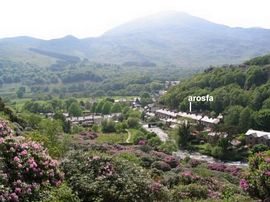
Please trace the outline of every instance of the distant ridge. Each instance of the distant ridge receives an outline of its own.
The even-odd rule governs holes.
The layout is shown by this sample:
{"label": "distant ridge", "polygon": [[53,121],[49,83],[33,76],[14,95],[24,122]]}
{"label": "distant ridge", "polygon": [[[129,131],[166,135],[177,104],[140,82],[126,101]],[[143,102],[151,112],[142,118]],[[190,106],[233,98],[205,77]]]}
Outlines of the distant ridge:
{"label": "distant ridge", "polygon": [[[182,12],[166,12],[137,19],[109,30],[100,37],[80,39],[70,35],[62,38],[49,40],[42,40],[24,36],[11,38],[0,39],[0,58],[6,58],[34,62],[38,62],[39,58],[45,60],[52,56],[43,53],[48,52],[62,54],[82,58],[86,58],[91,61],[121,64],[140,63],[151,63],[167,65],[174,64],[186,67],[206,67],[210,65],[218,65],[230,63],[240,63],[250,58],[265,54],[270,53],[270,30],[259,28],[235,28],[210,22],[201,18],[195,17]],[[34,52],[29,50],[39,50]]]}

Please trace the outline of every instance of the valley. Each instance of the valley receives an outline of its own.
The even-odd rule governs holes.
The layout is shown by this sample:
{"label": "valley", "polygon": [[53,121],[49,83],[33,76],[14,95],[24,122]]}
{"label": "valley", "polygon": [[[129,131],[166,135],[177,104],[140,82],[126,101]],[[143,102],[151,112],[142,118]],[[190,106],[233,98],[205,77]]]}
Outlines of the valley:
{"label": "valley", "polygon": [[231,27],[215,23],[181,12],[170,11],[139,18],[111,29],[100,36],[79,39],[71,35],[62,38],[46,40],[25,36],[0,39],[0,201],[7,202],[127,202],[181,202],[199,201],[204,202],[269,201],[270,195],[270,29]]}

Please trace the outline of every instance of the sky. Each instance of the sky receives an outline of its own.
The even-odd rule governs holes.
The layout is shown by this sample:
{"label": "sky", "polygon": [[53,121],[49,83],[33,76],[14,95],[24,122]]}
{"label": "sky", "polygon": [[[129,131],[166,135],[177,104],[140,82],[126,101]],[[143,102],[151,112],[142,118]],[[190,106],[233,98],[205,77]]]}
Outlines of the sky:
{"label": "sky", "polygon": [[19,36],[30,36],[45,39],[59,38],[68,35],[72,35],[79,38],[93,37],[102,35],[105,32],[114,27],[130,21],[134,19],[165,11],[182,11],[208,20],[217,23],[223,24],[234,27],[255,27],[270,28],[270,11],[269,13],[270,4],[270,0],[0,0],[0,38]]}

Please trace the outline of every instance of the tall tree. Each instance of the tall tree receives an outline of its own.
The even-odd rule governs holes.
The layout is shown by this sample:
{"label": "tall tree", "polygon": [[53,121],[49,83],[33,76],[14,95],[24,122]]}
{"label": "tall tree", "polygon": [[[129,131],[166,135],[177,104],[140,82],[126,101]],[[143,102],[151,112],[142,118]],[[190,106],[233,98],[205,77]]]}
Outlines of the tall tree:
{"label": "tall tree", "polygon": [[177,132],[178,139],[178,143],[181,148],[186,148],[188,144],[188,141],[190,137],[190,124],[187,122],[185,122],[185,123],[179,126]]}
{"label": "tall tree", "polygon": [[73,102],[68,109],[69,114],[72,116],[76,116],[77,117],[82,115],[82,110],[77,102]]}

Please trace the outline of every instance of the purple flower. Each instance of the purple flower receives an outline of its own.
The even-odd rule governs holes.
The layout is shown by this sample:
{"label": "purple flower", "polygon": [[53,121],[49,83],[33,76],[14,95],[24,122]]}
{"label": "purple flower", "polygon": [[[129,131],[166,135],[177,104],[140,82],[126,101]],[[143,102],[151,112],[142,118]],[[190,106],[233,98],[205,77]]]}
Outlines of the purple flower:
{"label": "purple flower", "polygon": [[144,145],[148,142],[145,140],[139,140],[138,144],[140,145]]}
{"label": "purple flower", "polygon": [[19,200],[19,199],[16,193],[11,193],[10,196],[13,201],[18,202]]}
{"label": "purple flower", "polygon": [[21,193],[21,188],[17,187],[16,189],[15,187],[15,192],[17,193]]}
{"label": "purple flower", "polygon": [[268,158],[265,158],[265,162],[270,163],[270,157],[266,157]]}
{"label": "purple flower", "polygon": [[26,156],[28,154],[27,150],[23,150],[21,153],[22,156]]}
{"label": "purple flower", "polygon": [[159,192],[161,189],[162,185],[158,182],[154,182],[150,185],[152,186],[150,187],[153,192]]}
{"label": "purple flower", "polygon": [[249,186],[249,184],[247,180],[243,179],[241,179],[240,182],[240,187],[244,190],[246,190],[244,191],[248,190]]}
{"label": "purple flower", "polygon": [[268,176],[269,178],[270,176],[270,170],[266,171],[265,171],[264,175]]}
{"label": "purple flower", "polygon": [[16,162],[19,162],[20,160],[16,155],[13,160]]}
{"label": "purple flower", "polygon": [[4,138],[1,137],[0,140],[0,144],[4,142]]}

